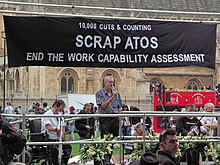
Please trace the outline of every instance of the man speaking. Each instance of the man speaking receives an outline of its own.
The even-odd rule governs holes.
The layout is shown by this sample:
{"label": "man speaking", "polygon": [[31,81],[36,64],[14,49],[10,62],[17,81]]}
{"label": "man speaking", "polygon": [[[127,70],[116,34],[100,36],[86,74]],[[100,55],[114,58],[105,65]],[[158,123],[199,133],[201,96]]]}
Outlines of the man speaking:
{"label": "man speaking", "polygon": [[[96,102],[98,106],[99,110],[99,114],[115,114],[119,113],[119,109],[120,109],[122,105],[122,101],[121,100],[120,95],[116,89],[114,87],[114,80],[113,76],[109,76],[109,75],[104,78],[104,88],[100,89],[96,94]],[[117,117],[101,117],[100,120],[100,126],[101,138],[103,138],[105,134],[113,134],[113,136],[118,136],[119,132],[119,118]],[[107,161],[107,158],[105,161],[105,165],[110,164],[110,156]]]}

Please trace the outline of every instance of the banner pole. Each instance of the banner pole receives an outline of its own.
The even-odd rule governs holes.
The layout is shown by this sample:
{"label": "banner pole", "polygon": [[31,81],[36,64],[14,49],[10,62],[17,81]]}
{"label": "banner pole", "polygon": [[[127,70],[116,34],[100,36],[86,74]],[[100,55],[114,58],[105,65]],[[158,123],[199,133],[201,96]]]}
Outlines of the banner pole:
{"label": "banner pole", "polygon": [[3,70],[4,68],[3,73],[3,109],[5,109],[5,103],[6,89],[6,40],[5,31],[2,31],[3,44],[4,50],[3,65]]}

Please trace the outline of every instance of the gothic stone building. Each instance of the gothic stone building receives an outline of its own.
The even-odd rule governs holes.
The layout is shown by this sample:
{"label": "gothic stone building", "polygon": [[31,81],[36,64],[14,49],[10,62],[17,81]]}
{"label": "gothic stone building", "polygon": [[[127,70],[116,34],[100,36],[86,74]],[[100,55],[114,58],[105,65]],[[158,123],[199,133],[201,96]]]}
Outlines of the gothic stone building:
{"label": "gothic stone building", "polygon": [[[10,68],[6,67],[5,91],[6,101],[11,101],[15,107],[16,106],[21,105],[24,111],[33,102],[48,102],[50,106],[53,101],[61,95],[70,93],[81,94],[94,94],[99,88],[103,87],[103,77],[108,74],[115,76],[115,87],[120,91],[123,102],[130,105],[134,105],[140,107],[141,110],[152,110],[151,102],[151,98],[150,96],[152,89],[152,83],[162,83],[168,88],[172,86],[174,89],[183,90],[199,90],[204,86],[208,86],[213,87],[220,82],[219,53],[219,34],[218,32],[216,46],[216,68],[215,70],[208,68],[193,66],[169,68],[137,68],[133,69],[121,68],[103,68],[81,67],[53,67],[37,66]],[[208,12],[219,11],[220,5],[217,1],[213,0],[213,2],[193,1],[194,2],[181,0],[171,0],[162,2],[161,0],[123,1],[107,1],[104,3],[98,0],[94,1],[83,1],[77,2],[67,1],[52,1],[48,0],[48,3],[63,3],[76,5],[93,6],[102,6],[113,7],[134,8],[155,9],[189,11],[204,11]],[[0,43],[1,49],[0,60],[1,64],[0,77],[0,91],[2,95],[0,95],[0,105],[3,105],[4,81],[4,69],[3,65],[4,55],[4,38],[1,38]],[[112,11],[104,11],[106,14],[117,15],[119,14]],[[1,23],[0,30],[4,31],[3,19],[1,14]],[[40,10],[39,8],[35,9],[36,10]],[[76,11],[76,13],[81,11]]]}

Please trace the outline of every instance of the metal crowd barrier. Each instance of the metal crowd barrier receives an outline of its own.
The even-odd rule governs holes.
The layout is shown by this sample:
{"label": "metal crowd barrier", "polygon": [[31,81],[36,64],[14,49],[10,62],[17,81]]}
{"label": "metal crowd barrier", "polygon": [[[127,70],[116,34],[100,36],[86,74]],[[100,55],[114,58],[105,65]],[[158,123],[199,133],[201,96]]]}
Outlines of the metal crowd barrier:
{"label": "metal crowd barrier", "polygon": [[[120,120],[123,117],[142,117],[143,119],[143,125],[147,124],[146,123],[146,117],[153,117],[155,116],[160,117],[164,117],[177,116],[179,117],[186,116],[205,117],[203,116],[211,117],[215,116],[216,117],[220,117],[220,113],[215,113],[217,112],[212,113],[200,112],[168,112],[140,111],[128,111],[118,114],[70,114],[56,115],[56,117],[59,117],[66,118],[65,121],[76,120],[78,120],[86,118],[97,117],[97,118],[104,117],[119,117]],[[107,142],[110,143],[117,143],[121,144],[121,146],[119,150],[120,162],[121,164],[122,158],[122,145],[125,143],[143,143],[143,147],[146,143],[157,143],[160,141],[156,140],[147,140],[145,131],[143,131],[143,136],[129,136],[123,137],[123,140],[109,141]],[[103,141],[91,141],[91,139],[86,139],[88,140],[67,141],[63,142],[62,141],[58,142],[27,142],[27,145],[52,145],[56,144],[62,147],[62,145],[67,144],[88,144],[99,143],[103,143]],[[28,114],[19,115],[11,114],[1,114],[2,117],[13,117],[21,119],[16,121],[17,123],[22,122],[22,131],[25,136],[26,132],[26,119],[31,118],[53,117],[54,117],[54,115],[50,115],[46,116],[42,114],[42,115],[36,114],[38,115]],[[179,140],[180,143],[188,142],[197,143],[195,142],[203,143],[207,143],[207,140]],[[210,143],[211,142],[220,142],[220,136],[217,136],[213,137],[208,137]],[[119,138],[122,139],[121,126],[122,128],[121,122],[118,123],[120,123],[119,128]],[[22,158],[24,164],[25,157],[25,153],[23,151]],[[145,152],[145,148],[144,146],[143,149],[143,153]],[[130,140],[126,140],[124,139],[129,139]],[[136,140],[131,140],[131,139],[135,139]]]}

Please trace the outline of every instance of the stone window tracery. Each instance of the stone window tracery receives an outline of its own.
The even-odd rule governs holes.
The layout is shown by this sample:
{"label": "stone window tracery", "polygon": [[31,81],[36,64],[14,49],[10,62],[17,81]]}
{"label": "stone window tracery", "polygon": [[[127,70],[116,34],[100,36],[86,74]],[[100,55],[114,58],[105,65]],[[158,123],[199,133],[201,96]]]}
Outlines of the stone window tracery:
{"label": "stone window tracery", "polygon": [[198,79],[194,79],[196,78],[188,80],[185,86],[187,90],[197,90],[201,89],[202,86]]}
{"label": "stone window tracery", "polygon": [[75,88],[75,83],[74,81],[76,78],[73,72],[74,71],[72,71],[68,69],[67,69],[63,71],[60,76],[61,77],[60,81],[61,87],[60,85],[61,90],[61,94],[75,93],[75,91],[74,86]]}

